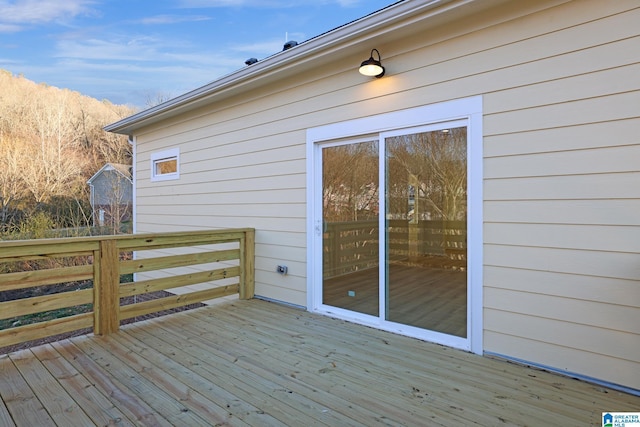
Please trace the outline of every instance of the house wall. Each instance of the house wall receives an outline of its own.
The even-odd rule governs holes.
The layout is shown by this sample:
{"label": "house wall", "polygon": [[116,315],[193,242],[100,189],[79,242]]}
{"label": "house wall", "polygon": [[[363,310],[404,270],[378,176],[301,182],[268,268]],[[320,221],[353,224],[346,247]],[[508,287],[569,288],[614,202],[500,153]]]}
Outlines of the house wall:
{"label": "house wall", "polygon": [[[640,135],[640,6],[636,0],[517,1],[435,28],[425,28],[406,38],[381,37],[347,47],[359,53],[351,62],[329,61],[314,71],[288,76],[284,82],[264,86],[137,133],[137,232],[201,228],[256,227],[256,294],[304,306],[306,300],[305,133],[307,128],[480,94],[484,103],[484,350],[640,390]],[[179,181],[149,182],[149,159],[152,152],[180,146],[181,175]],[[376,46],[388,71],[383,79],[367,79],[356,73],[356,66]],[[276,274],[275,266],[284,263],[290,268],[287,277]]]}
{"label": "house wall", "polygon": [[112,170],[105,170],[92,181],[94,193],[93,202],[95,206],[105,205],[107,206],[115,204],[129,204],[132,199],[132,187],[131,182],[122,176],[119,172]]}

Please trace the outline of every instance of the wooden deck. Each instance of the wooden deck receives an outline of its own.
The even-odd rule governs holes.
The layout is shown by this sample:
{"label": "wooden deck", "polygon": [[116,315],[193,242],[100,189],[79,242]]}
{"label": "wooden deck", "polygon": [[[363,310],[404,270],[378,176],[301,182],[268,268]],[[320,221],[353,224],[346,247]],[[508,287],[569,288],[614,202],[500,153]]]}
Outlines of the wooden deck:
{"label": "wooden deck", "polygon": [[125,326],[118,332],[105,337],[83,336],[0,356],[0,426],[88,426],[95,425],[204,426],[219,425],[360,426],[551,425],[574,426],[601,425],[601,411],[640,411],[640,397],[496,359],[471,354],[259,300],[237,300]]}
{"label": "wooden deck", "polygon": [[[392,264],[389,269],[389,297],[388,320],[395,322],[448,334],[465,337],[467,324],[466,311],[467,288],[466,272],[420,265]],[[378,270],[374,268],[364,270],[324,280],[323,288],[323,303],[329,305],[375,316],[379,315],[379,283]],[[354,297],[348,297],[348,291],[354,292]]]}

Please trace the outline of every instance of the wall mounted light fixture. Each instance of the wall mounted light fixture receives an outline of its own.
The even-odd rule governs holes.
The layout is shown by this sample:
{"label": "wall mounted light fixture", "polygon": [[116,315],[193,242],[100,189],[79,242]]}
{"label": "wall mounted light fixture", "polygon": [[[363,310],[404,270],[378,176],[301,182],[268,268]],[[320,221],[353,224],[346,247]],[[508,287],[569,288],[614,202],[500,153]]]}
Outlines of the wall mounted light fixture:
{"label": "wall mounted light fixture", "polygon": [[[385,75],[385,69],[381,63],[381,59],[379,51],[376,49],[372,49],[370,58],[362,62],[359,71],[362,75],[379,78]],[[374,52],[377,53],[378,60],[374,59]]]}

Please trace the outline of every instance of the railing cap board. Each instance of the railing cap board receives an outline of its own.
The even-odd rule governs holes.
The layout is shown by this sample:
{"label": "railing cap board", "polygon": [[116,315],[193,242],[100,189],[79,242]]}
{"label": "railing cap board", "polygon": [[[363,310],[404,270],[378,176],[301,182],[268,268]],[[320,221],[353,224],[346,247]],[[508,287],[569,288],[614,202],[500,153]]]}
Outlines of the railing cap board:
{"label": "railing cap board", "polygon": [[70,256],[91,255],[94,251],[98,249],[98,241],[69,241],[65,238],[63,239],[48,239],[21,241],[6,241],[0,242],[0,261],[8,262],[26,257],[30,257],[34,259],[43,259],[64,255]]}
{"label": "railing cap board", "polygon": [[209,243],[206,238],[215,238],[216,242],[231,241],[241,238],[245,233],[255,231],[251,228],[239,228],[237,229],[203,230],[157,233],[142,233],[138,234],[76,237],[66,238],[43,239],[0,241],[0,260],[8,258],[12,259],[29,256],[38,256],[45,257],[52,255],[71,254],[75,255],[83,253],[89,254],[98,249],[98,242],[108,240],[117,240],[119,249],[126,249],[130,250],[156,248],[162,245],[172,246],[172,242],[180,245],[187,240],[186,245],[192,245],[196,242]]}

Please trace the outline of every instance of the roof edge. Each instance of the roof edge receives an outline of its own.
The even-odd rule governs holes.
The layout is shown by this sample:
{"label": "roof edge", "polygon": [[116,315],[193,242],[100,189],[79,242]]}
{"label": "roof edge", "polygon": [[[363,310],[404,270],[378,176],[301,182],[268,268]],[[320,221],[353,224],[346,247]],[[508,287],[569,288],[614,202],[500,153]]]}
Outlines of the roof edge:
{"label": "roof edge", "polygon": [[241,85],[261,76],[274,72],[280,68],[313,56],[317,56],[321,52],[329,49],[338,43],[350,38],[361,37],[378,32],[380,27],[384,25],[393,30],[395,24],[430,11],[434,14],[440,13],[434,10],[447,5],[442,11],[449,10],[465,4],[471,3],[478,0],[424,0],[419,4],[413,1],[404,0],[393,4],[356,20],[305,41],[290,49],[277,53],[249,66],[237,70],[200,87],[160,104],[103,127],[105,131],[127,135],[131,135],[135,130],[160,120],[188,110],[188,107],[217,93]]}
{"label": "roof edge", "polygon": [[113,170],[133,183],[131,174],[127,172],[127,173],[123,172],[122,168],[131,168],[131,165],[115,163],[108,162],[103,166],[87,180],[87,184],[92,185],[92,183],[98,176],[104,172],[109,170]]}

